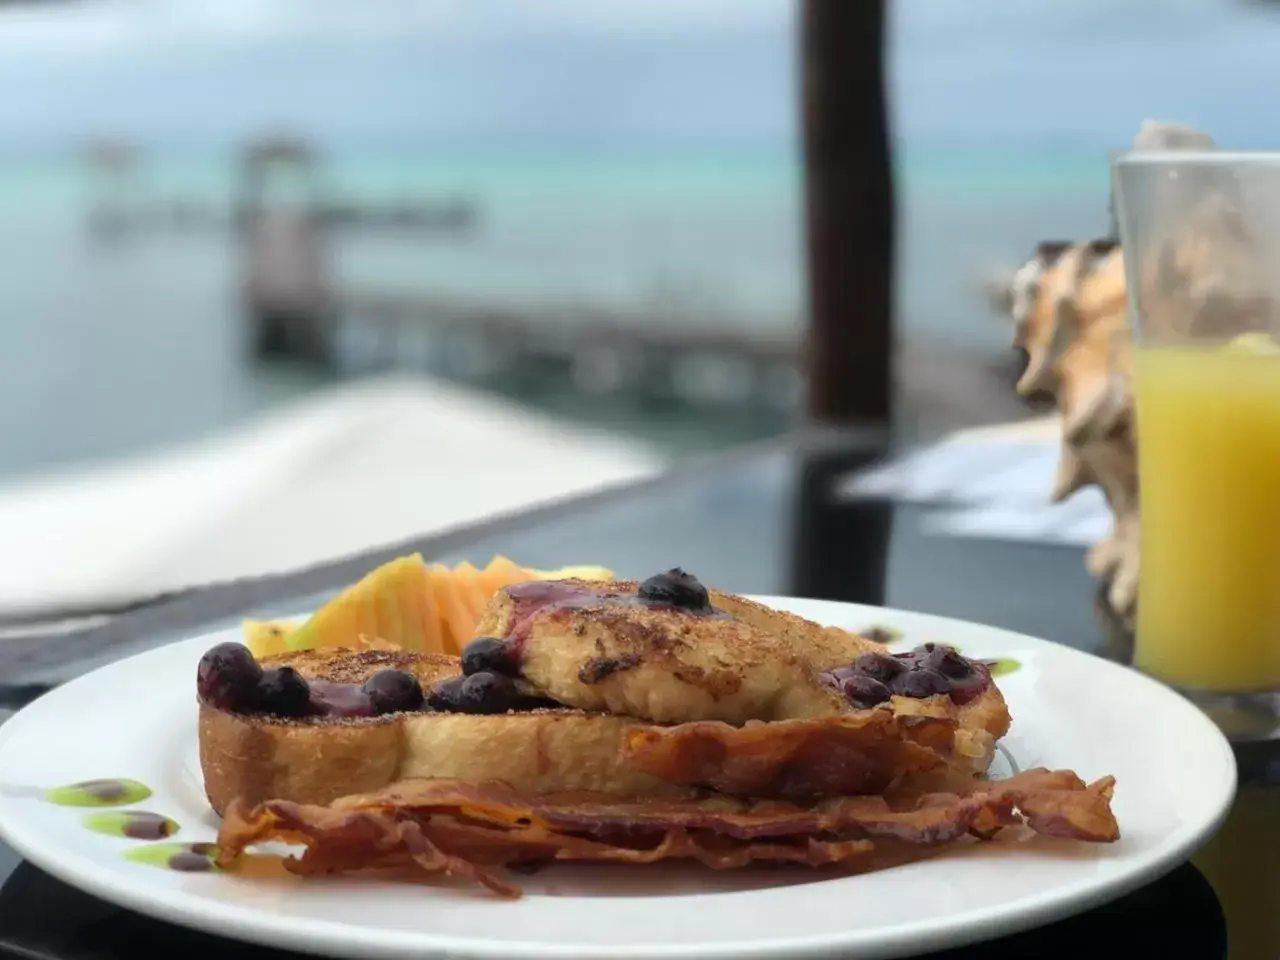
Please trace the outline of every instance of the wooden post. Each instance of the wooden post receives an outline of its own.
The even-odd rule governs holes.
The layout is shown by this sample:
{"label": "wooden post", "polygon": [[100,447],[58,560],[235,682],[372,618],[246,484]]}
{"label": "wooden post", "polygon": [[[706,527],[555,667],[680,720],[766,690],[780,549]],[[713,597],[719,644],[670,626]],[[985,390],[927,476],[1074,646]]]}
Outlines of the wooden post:
{"label": "wooden post", "polygon": [[885,604],[894,507],[890,499],[843,500],[834,492],[841,480],[883,461],[889,449],[886,427],[857,430],[839,428],[829,437],[817,436],[802,445],[795,466],[789,593],[798,596],[875,605]]}
{"label": "wooden post", "polygon": [[833,424],[888,424],[892,418],[892,311],[895,209],[884,76],[885,0],[800,0],[800,47],[810,325],[808,339],[808,414],[813,420]]}

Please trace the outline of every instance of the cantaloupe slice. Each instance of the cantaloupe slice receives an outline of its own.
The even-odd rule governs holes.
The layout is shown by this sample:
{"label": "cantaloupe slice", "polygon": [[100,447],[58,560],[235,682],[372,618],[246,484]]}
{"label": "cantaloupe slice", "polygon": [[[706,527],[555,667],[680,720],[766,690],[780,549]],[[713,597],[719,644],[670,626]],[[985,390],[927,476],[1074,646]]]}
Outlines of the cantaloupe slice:
{"label": "cantaloupe slice", "polygon": [[460,594],[458,581],[453,572],[442,566],[432,570],[436,608],[444,629],[443,652],[458,655],[473,633],[478,617],[472,615]]}
{"label": "cantaloupe slice", "polygon": [[466,561],[454,568],[453,577],[455,592],[473,625],[479,620],[494,591],[485,591],[480,584],[481,571]]}
{"label": "cantaloupe slice", "polygon": [[431,580],[431,574],[428,569],[425,601],[419,609],[419,626],[422,636],[422,651],[427,652],[442,652],[446,649],[445,640],[445,630],[439,616]]}
{"label": "cantaloupe slice", "polygon": [[522,568],[505,556],[495,556],[480,573],[482,587],[491,596],[503,587],[509,584],[535,578],[535,574],[528,568]]}
{"label": "cantaloupe slice", "polygon": [[440,652],[455,655],[458,651],[454,639],[459,625],[464,626],[470,620],[465,611],[461,609],[455,595],[455,580],[452,570],[440,564],[433,564],[430,569],[430,586],[433,615],[439,625],[440,635]]}
{"label": "cantaloupe slice", "polygon": [[381,639],[407,650],[423,650],[422,624],[424,617],[422,606],[428,603],[426,584],[426,566],[418,553],[392,561],[377,568],[325,604],[286,639],[289,649],[297,650],[349,645],[360,634]]}
{"label": "cantaloupe slice", "polygon": [[577,566],[545,571],[522,567],[502,555],[493,557],[483,570],[464,562],[453,569],[437,563],[428,566],[418,554],[394,560],[376,569],[326,603],[305,622],[248,620],[243,623],[244,640],[256,656],[321,647],[346,647],[360,649],[393,649],[458,654],[473,636],[476,625],[493,595],[508,584],[535,579],[611,579],[612,572],[603,567]]}

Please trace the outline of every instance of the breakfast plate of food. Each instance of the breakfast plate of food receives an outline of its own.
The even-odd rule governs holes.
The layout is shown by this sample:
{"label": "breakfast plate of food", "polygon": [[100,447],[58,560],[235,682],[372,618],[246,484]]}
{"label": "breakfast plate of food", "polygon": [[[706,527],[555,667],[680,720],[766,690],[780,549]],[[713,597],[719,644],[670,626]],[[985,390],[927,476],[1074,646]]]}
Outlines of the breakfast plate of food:
{"label": "breakfast plate of food", "polygon": [[1235,760],[1220,731],[1185,699],[1132,670],[1068,648],[989,627],[903,611],[793,598],[739,596],[710,586],[678,567],[633,581],[592,566],[537,571],[498,556],[485,567],[428,565],[416,554],[379,567],[311,614],[184,640],[98,669],[43,696],[0,727],[0,837],[37,866],[93,895],[161,919],[233,938],[332,956],[486,958],[903,956],[989,938],[1057,919],[1113,898],[1176,867],[1217,827],[1235,794]]}

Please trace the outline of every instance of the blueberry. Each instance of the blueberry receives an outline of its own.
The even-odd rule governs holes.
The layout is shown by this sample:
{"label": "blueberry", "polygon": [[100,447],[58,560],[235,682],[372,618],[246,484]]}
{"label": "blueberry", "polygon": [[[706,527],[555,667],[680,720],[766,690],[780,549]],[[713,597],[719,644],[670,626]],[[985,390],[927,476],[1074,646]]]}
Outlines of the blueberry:
{"label": "blueberry", "polygon": [[310,689],[306,680],[291,666],[280,666],[263,672],[259,687],[261,708],[271,714],[286,717],[300,717],[310,712]]}
{"label": "blueberry", "polygon": [[921,668],[904,673],[895,679],[893,685],[894,692],[907,697],[920,698],[950,693],[952,684],[942,673],[925,668]]}
{"label": "blueberry", "polygon": [[922,666],[927,669],[934,670],[951,679],[960,680],[970,677],[973,671],[970,663],[953,648],[943,645],[930,645],[931,649],[922,660]]}
{"label": "blueberry", "polygon": [[519,662],[515,645],[495,637],[479,637],[472,640],[462,651],[462,673],[467,676],[482,672],[491,672],[508,675],[516,675],[519,671]]}
{"label": "blueberry", "polygon": [[695,577],[679,568],[674,568],[666,572],[650,577],[639,585],[638,595],[643,600],[689,610],[706,610],[710,604],[708,591]]}
{"label": "blueberry", "polygon": [[456,676],[437,682],[427,696],[427,704],[431,709],[439,711],[456,711],[460,709],[460,694],[465,678],[461,676]]}
{"label": "blueberry", "polygon": [[482,671],[465,678],[458,693],[458,708],[467,713],[484,714],[493,714],[504,713],[518,705],[521,698],[514,682],[510,678],[497,674]]}
{"label": "blueberry", "polygon": [[391,668],[378,671],[363,684],[363,692],[368,696],[373,714],[377,715],[396,712],[417,710],[422,706],[424,699],[423,692],[417,678],[408,672]]}
{"label": "blueberry", "polygon": [[908,668],[902,661],[878,652],[868,652],[860,655],[853,661],[852,668],[854,673],[876,680],[885,685]]}
{"label": "blueberry", "polygon": [[852,676],[843,682],[842,691],[853,705],[865,708],[869,708],[886,701],[890,698],[891,692],[888,686],[876,679],[866,676]]}
{"label": "blueberry", "polygon": [[237,643],[227,642],[217,645],[206,652],[199,662],[197,673],[197,688],[199,696],[211,706],[229,711],[248,712],[257,708],[260,698],[260,682],[264,672],[247,647]]}

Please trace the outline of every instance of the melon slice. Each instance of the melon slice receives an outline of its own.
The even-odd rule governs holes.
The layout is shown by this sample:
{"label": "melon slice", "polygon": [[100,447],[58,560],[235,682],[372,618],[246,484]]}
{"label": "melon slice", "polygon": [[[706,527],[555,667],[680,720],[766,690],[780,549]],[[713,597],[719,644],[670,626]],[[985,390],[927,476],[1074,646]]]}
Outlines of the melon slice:
{"label": "melon slice", "polygon": [[480,574],[481,584],[483,589],[491,596],[508,584],[530,579],[534,576],[531,570],[519,566],[505,556],[494,556]]}
{"label": "melon slice", "polygon": [[325,604],[304,622],[281,620],[245,620],[242,635],[255,656],[326,647],[344,647],[360,649],[399,649],[457,655],[474,634],[474,629],[493,595],[508,584],[535,579],[611,579],[613,572],[599,566],[576,566],[547,571],[522,567],[503,556],[494,556],[482,570],[465,561],[452,569],[438,563],[427,565],[418,553],[383,564]]}
{"label": "melon slice", "polygon": [[[290,652],[287,638],[304,622],[303,620],[245,620],[242,627],[245,642],[255,657],[260,658]],[[341,645],[359,650],[399,650],[399,646],[375,637],[360,634]]]}
{"label": "melon slice", "polygon": [[455,623],[465,624],[469,619],[465,611],[460,609],[454,595],[455,594],[453,570],[439,563],[430,565],[428,572],[428,592],[431,609],[431,615],[437,626],[439,647],[438,652],[454,655],[458,652],[454,640],[456,630]]}
{"label": "melon slice", "polygon": [[406,650],[422,650],[424,642],[422,624],[429,612],[422,609],[429,601],[426,587],[427,569],[419,553],[392,561],[379,567],[326,603],[286,639],[288,647],[293,650],[352,645],[358,635],[378,638]]}
{"label": "melon slice", "polygon": [[292,620],[247,620],[241,625],[245,642],[256,658],[288,652],[287,638],[303,621]]}
{"label": "melon slice", "polygon": [[492,590],[486,591],[482,588],[480,580],[481,571],[469,563],[463,562],[454,569],[453,574],[455,593],[473,625],[479,620],[490,599],[496,591]]}

